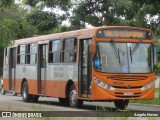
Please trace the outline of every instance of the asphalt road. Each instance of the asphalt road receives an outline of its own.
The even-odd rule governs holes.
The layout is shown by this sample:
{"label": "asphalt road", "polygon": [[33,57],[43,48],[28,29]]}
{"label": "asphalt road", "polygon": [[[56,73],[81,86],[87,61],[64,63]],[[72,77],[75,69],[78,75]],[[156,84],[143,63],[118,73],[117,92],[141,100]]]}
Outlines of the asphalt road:
{"label": "asphalt road", "polygon": [[[12,113],[17,111],[18,113],[21,112],[25,112],[27,111],[35,113],[36,112],[43,111],[41,120],[50,120],[54,119],[63,120],[63,119],[68,120],[95,120],[104,119],[111,120],[115,120],[124,119],[124,117],[127,117],[127,120],[140,120],[138,119],[144,120],[148,120],[148,116],[142,116],[145,114],[155,114],[155,113],[151,111],[160,111],[160,106],[156,105],[150,105],[134,104],[130,103],[128,106],[126,111],[119,111],[117,112],[113,103],[105,102],[84,102],[82,109],[80,109],[70,108],[69,106],[65,106],[60,104],[57,98],[41,97],[40,96],[39,101],[37,104],[33,103],[25,103],[22,99],[21,95],[15,96],[14,96],[10,93],[5,94],[7,95],[0,95],[0,111],[4,112],[5,111],[12,111]],[[7,118],[7,120],[23,120],[21,119],[28,120],[32,120],[39,119],[39,116],[38,118],[34,118],[35,116],[25,118],[19,117],[14,117],[12,116],[11,118]],[[158,117],[155,118],[155,120],[160,120],[160,112],[158,112]],[[140,112],[140,116],[134,116],[138,114],[139,110],[143,112]],[[0,117],[0,120],[6,120],[6,118]],[[52,118],[46,118],[44,117],[49,117],[48,116]],[[144,112],[144,111],[149,111],[145,113]],[[45,113],[43,112],[48,111]]]}
{"label": "asphalt road", "polygon": [[[14,96],[12,94],[8,93],[5,95],[0,95],[0,110],[7,110],[24,111],[39,111],[37,110],[44,111],[96,111],[101,109],[108,111],[116,111],[115,107],[113,103],[114,102],[84,102],[82,109],[77,109],[66,106],[60,104],[57,98],[44,97],[40,97],[39,100],[40,101],[36,104],[32,103],[27,103],[23,102],[22,97],[20,95]],[[160,105],[151,105],[137,104],[129,103],[128,108],[127,106],[127,111],[160,111]],[[103,108],[101,107],[102,105],[103,107]]]}

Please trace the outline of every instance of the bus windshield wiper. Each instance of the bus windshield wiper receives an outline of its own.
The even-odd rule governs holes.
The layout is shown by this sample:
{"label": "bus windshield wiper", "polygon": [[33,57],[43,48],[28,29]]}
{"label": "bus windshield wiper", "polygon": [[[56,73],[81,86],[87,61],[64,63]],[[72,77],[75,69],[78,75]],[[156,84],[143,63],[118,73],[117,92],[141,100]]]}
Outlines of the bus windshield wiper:
{"label": "bus windshield wiper", "polygon": [[131,52],[132,54],[131,45],[130,47],[130,54],[131,64],[132,62],[132,55]]}
{"label": "bus windshield wiper", "polygon": [[115,56],[116,56],[117,59],[118,57],[119,62],[120,67],[121,65],[120,56],[120,52],[119,48],[116,47],[114,40],[111,40],[110,43],[112,48],[113,48]]}
{"label": "bus windshield wiper", "polygon": [[141,42],[142,42],[142,40],[141,38],[137,44],[136,42],[136,44],[133,49],[132,51],[131,49],[130,55],[132,56],[139,47]]}
{"label": "bus windshield wiper", "polygon": [[131,64],[132,62],[132,56],[136,51],[139,47],[141,42],[142,42],[142,40],[141,38],[138,43],[137,42],[133,49],[132,51],[131,49],[131,45],[130,48],[130,54]]}

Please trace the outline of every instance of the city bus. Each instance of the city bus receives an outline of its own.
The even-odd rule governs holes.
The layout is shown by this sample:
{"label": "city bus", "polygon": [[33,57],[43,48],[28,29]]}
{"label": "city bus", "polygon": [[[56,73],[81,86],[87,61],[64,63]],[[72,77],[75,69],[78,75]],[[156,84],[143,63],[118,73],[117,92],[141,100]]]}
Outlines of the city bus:
{"label": "city bus", "polygon": [[69,105],[74,108],[78,108],[82,107],[84,101],[93,101],[114,102],[116,109],[124,109],[128,106],[129,100],[153,99],[154,97],[155,86],[154,81],[154,56],[153,33],[151,30],[143,28],[127,26],[104,26],[102,27],[97,27],[66,32],[51,34],[16,40],[12,46],[4,49],[3,81],[3,90],[8,91],[13,91],[22,95],[23,101],[28,102],[38,102],[39,97],[42,96],[58,98],[60,103]]}

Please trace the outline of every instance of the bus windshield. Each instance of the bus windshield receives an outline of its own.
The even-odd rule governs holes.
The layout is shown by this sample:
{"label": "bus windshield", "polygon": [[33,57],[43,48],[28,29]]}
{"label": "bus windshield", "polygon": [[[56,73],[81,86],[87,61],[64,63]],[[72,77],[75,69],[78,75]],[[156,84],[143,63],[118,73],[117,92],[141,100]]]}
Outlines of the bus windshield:
{"label": "bus windshield", "polygon": [[96,47],[96,52],[94,56],[94,67],[97,71],[111,73],[148,73],[153,72],[153,47],[151,43],[140,43],[142,42],[136,43],[116,43],[113,41],[109,41],[111,42],[97,42]]}

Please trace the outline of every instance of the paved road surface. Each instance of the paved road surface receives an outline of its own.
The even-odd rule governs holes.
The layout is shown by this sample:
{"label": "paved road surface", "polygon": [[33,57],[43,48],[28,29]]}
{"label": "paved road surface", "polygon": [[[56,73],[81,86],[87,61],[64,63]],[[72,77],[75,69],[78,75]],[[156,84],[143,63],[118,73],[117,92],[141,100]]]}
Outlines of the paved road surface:
{"label": "paved road surface", "polygon": [[[117,111],[115,108],[114,104],[111,102],[112,103],[106,102],[84,102],[84,105],[82,109],[77,109],[64,106],[60,104],[57,98],[40,97],[39,100],[38,104],[31,103],[27,103],[23,102],[22,98],[20,95],[16,96],[14,96],[10,94],[5,94],[7,95],[0,95],[0,111],[38,111],[62,111],[57,113],[61,113],[61,115],[66,114],[74,114],[73,116],[77,114],[77,117],[82,115],[83,116],[90,114],[90,116],[94,115],[97,110],[107,110],[104,112],[107,117],[110,115],[115,117],[115,114],[111,114]],[[134,104],[131,103],[127,108],[127,111],[135,112],[140,111],[149,111],[147,112],[154,111],[160,111],[160,106],[155,105],[155,106],[148,105]],[[137,120],[139,119],[130,117],[127,119],[132,120]],[[144,116],[142,120],[147,120],[149,119],[145,117]],[[154,120],[160,120],[160,118],[155,117],[157,118]],[[65,113],[64,111],[70,111],[69,113]],[[14,119],[10,119],[13,120],[20,120],[16,118]],[[68,117],[66,120],[70,120]],[[77,112],[75,114],[75,111],[79,111]],[[126,112],[122,112],[120,113],[124,113]],[[86,118],[82,119],[84,120],[84,119],[86,120]],[[93,120],[95,119],[91,119],[89,120]],[[102,106],[104,107],[99,107]],[[0,120],[2,119],[1,117]],[[71,118],[73,118],[72,116]],[[26,119],[28,120],[28,118]],[[81,120],[80,118],[79,120]],[[96,118],[95,120],[97,120]],[[102,108],[104,109],[101,109]],[[86,112],[87,111],[89,112]]]}
{"label": "paved road surface", "polygon": [[[88,111],[95,110],[99,107],[96,106],[103,106],[107,109],[112,109],[113,111],[115,110],[115,106],[114,106],[113,102],[84,102],[84,105],[82,109],[77,109],[71,108],[66,106],[66,107],[60,104],[57,98],[41,97],[40,96],[38,104],[28,103],[23,102],[22,97],[20,95],[16,96],[12,96],[11,94],[7,94],[5,95],[0,95],[0,110],[21,110],[25,111],[30,110],[37,110],[39,109],[45,111]],[[156,105],[147,105],[135,104],[129,103],[127,110],[132,111],[160,111],[160,106]]]}

